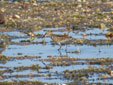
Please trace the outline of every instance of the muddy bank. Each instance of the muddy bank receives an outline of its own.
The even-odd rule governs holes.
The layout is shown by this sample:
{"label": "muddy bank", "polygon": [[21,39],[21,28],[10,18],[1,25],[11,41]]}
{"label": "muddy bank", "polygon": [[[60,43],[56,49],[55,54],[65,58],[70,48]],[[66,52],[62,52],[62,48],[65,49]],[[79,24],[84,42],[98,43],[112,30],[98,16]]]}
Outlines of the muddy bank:
{"label": "muddy bank", "polygon": [[1,2],[0,5],[1,13],[4,15],[5,19],[5,27],[4,25],[1,29],[3,30],[7,28],[7,30],[10,28],[23,29],[28,28],[32,30],[39,30],[43,27],[60,27],[65,26],[70,27],[73,25],[82,27],[86,26],[95,27],[99,27],[101,23],[104,23],[108,28],[112,28],[113,22],[113,15],[112,17],[113,12],[112,7],[113,9],[113,2],[93,2],[91,2],[87,1],[82,3],[72,2],[46,2],[42,3],[38,2],[34,4],[36,5],[31,4],[28,2],[16,2],[12,3],[8,2]]}

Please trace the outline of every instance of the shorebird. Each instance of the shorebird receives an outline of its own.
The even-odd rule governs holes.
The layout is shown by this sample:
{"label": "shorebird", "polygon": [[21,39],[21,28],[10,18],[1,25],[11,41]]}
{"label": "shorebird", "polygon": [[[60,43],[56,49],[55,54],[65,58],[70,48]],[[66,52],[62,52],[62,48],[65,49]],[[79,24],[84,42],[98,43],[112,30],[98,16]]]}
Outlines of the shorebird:
{"label": "shorebird", "polygon": [[51,37],[52,41],[56,43],[60,46],[58,50],[60,50],[62,46],[62,45],[66,45],[66,49],[65,49],[67,52],[67,44],[71,42],[73,38],[68,36],[68,34],[60,35],[51,33],[53,32],[51,31],[49,31],[45,33],[45,38],[47,36]]}
{"label": "shorebird", "polygon": [[31,42],[35,39],[36,35],[33,31],[25,31],[24,33],[31,38],[28,40]]}
{"label": "shorebird", "polygon": [[29,31],[23,32],[28,35],[26,36],[34,37],[37,35],[33,33],[35,32]]}

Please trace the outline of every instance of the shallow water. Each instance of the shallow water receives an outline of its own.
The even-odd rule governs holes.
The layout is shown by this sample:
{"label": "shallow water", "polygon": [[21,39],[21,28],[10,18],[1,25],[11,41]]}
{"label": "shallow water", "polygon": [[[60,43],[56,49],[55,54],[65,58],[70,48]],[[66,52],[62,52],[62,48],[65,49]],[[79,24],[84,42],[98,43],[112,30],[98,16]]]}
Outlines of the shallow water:
{"label": "shallow water", "polygon": [[[59,52],[58,50],[59,46],[55,45],[56,46],[49,45],[49,44],[44,46],[41,44],[32,44],[28,45],[10,45],[1,53],[8,56],[19,56],[18,54],[19,53],[23,54],[21,55],[20,56],[41,56],[43,58],[48,58],[46,57],[50,55],[53,56],[59,56],[60,54],[64,55],[68,54],[67,55],[71,57],[86,58],[90,58],[97,57],[95,58],[109,57],[113,57],[112,53],[113,45],[108,46],[108,45],[97,46],[95,47],[96,46],[81,45],[68,45],[67,49],[68,53],[65,52],[66,46],[62,46],[62,48]],[[80,49],[81,52],[79,53],[72,53],[78,49]]]}
{"label": "shallow water", "polygon": [[[21,56],[19,57],[28,56],[41,56],[41,58],[35,59],[37,58],[28,59],[24,59],[22,60],[16,59],[8,61],[7,62],[3,64],[1,62],[0,66],[3,66],[8,67],[11,69],[15,68],[13,67],[24,66],[30,66],[34,64],[38,64],[42,67],[46,66],[39,60],[41,59],[45,59],[49,58],[46,56],[51,56],[55,57],[63,55],[67,55],[69,57],[86,58],[104,58],[108,57],[112,58],[113,57],[112,53],[113,47],[113,45],[100,45],[96,46],[84,45],[68,45],[67,49],[67,53],[66,50],[65,52],[66,46],[62,46],[61,50],[59,51],[58,52],[59,45],[54,45],[50,42],[52,41],[50,37],[40,38],[35,37],[33,42],[39,42],[44,41],[48,43],[46,44],[41,44],[36,43],[34,44],[32,43],[20,45],[21,44],[11,44],[7,45],[5,49],[2,53],[3,54],[10,57],[14,57]],[[17,72],[15,69],[14,71],[11,75],[16,75],[17,74],[22,75],[26,75],[31,73],[36,74],[45,74],[52,73],[51,80],[49,77],[49,79],[45,77],[37,77],[29,78],[19,77],[21,78],[12,77],[4,80],[10,80],[14,79],[21,80],[19,79],[26,80],[39,80],[43,82],[61,83],[65,83],[70,81],[62,78],[64,77],[61,74],[60,76],[55,73],[56,71],[60,73],[67,69],[71,70],[86,69],[88,68],[88,65],[86,64],[84,65],[79,65],[61,66],[55,66],[47,72],[49,70],[47,69],[40,69],[40,70],[42,73],[35,71],[27,69],[29,70],[25,70]],[[86,39],[107,39],[104,34],[108,32],[107,30],[103,31],[99,29],[95,28],[91,29],[81,32],[79,30],[70,32],[64,30],[64,31],[61,30],[66,28],[53,28],[53,34],[62,34],[67,33],[74,38],[83,38],[82,34],[84,33],[88,34],[87,35]],[[22,40],[29,40],[30,38],[30,37],[23,33],[14,31],[15,32],[2,32],[9,35],[11,35],[9,36],[15,36],[15,38],[13,37],[12,40],[13,42],[17,43],[21,43]],[[43,34],[43,35],[50,29],[45,28],[42,30],[34,33],[39,34]],[[80,50],[80,53],[73,53],[78,50]],[[9,75],[11,74],[10,73],[6,73],[3,75]],[[96,67],[101,67],[98,65],[93,65]],[[49,62],[44,62],[47,64],[49,64]],[[100,82],[102,81],[97,81],[96,79],[96,82]],[[5,69],[0,69],[0,70],[4,70]],[[107,82],[108,82],[108,80],[104,81]],[[95,74],[94,77],[95,79]],[[88,81],[91,82],[93,81]],[[47,73],[44,73],[45,72]]]}

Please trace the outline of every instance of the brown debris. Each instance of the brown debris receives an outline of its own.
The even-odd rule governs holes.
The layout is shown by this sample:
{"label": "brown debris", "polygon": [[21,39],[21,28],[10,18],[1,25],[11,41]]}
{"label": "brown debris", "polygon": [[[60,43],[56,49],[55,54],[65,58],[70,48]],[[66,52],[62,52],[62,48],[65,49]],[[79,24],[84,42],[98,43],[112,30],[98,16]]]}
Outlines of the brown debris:
{"label": "brown debris", "polygon": [[3,14],[1,12],[0,15],[0,24],[4,24],[5,22],[5,18]]}

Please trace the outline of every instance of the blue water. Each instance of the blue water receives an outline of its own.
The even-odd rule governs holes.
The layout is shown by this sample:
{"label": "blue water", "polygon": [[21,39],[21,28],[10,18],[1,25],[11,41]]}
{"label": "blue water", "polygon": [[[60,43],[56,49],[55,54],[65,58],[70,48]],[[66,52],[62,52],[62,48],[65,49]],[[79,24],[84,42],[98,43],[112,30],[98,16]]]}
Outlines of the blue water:
{"label": "blue water", "polygon": [[[21,60],[17,59],[12,60],[0,65],[1,66],[9,67],[11,69],[18,66],[29,66],[34,64],[38,64],[43,67],[46,66],[39,60],[41,59],[45,59],[49,58],[46,56],[51,56],[55,57],[63,55],[67,55],[69,57],[86,58],[107,58],[107,57],[111,58],[113,57],[112,53],[113,47],[113,45],[109,46],[110,45],[101,45],[94,47],[96,46],[80,45],[71,45],[71,44],[67,46],[67,52],[69,53],[66,53],[65,48],[66,50],[66,46],[62,46],[60,51],[58,51],[59,45],[52,45],[51,41],[52,41],[50,37],[40,38],[35,37],[33,42],[39,42],[44,41],[48,43],[46,44],[26,44],[28,45],[24,44],[23,45],[11,44],[7,45],[5,49],[2,53],[2,54],[10,57],[14,57],[19,56],[19,57],[28,56],[41,56],[41,58],[25,59]],[[54,82],[61,83],[65,83],[70,81],[68,80],[64,80],[62,77],[64,76],[54,76],[56,71],[60,73],[63,73],[63,71],[68,69],[70,70],[87,69],[88,67],[88,65],[87,64],[83,65],[79,65],[61,66],[55,66],[51,69],[48,71],[53,74],[52,77],[53,79],[47,79],[46,77],[42,77],[26,78],[14,78],[4,79],[5,81],[9,80],[9,81],[13,79],[21,80],[37,80],[45,82],[49,82],[56,83]],[[74,31],[70,32],[66,31],[63,31],[61,30],[66,28],[53,28],[53,34],[62,34],[67,33],[74,38],[83,38],[82,34],[84,33],[88,34],[92,33],[92,35],[87,35],[86,39],[108,39],[103,35],[109,31],[105,30],[103,31],[101,30],[96,28],[87,30],[87,31],[82,32],[78,31]],[[12,36],[16,36],[19,38],[13,38],[12,41],[18,43],[19,43],[23,40],[29,40],[30,38],[30,37],[23,33],[14,31],[15,32],[2,32]],[[15,69],[14,72],[12,74],[8,73],[3,74],[5,75],[9,75],[22,74],[20,75],[26,74],[26,75],[31,73],[36,74],[40,74],[45,75],[49,73],[39,73],[37,71],[27,70],[17,72]],[[43,34],[43,35],[50,29],[45,28],[42,30],[34,33],[39,34]],[[40,69],[40,71],[45,72],[49,70],[44,69]],[[80,50],[80,53],[71,53],[78,50]],[[97,68],[101,66],[98,65],[91,65]],[[45,62],[46,64],[50,64],[50,62]],[[103,82],[101,81],[94,81],[97,82]],[[107,80],[104,82],[108,82],[109,81]],[[4,69],[0,69],[1,70],[6,70]],[[110,83],[112,81],[110,80],[109,80]],[[59,79],[54,79],[56,78],[58,78]],[[96,77],[98,77],[97,74]],[[97,34],[99,35],[94,35]],[[17,55],[20,54],[22,55]],[[95,74],[94,77],[95,79]],[[91,82],[93,81],[88,81]],[[101,36],[100,34],[101,32]],[[102,34],[103,32],[104,34]],[[63,79],[60,79],[61,78]]]}

